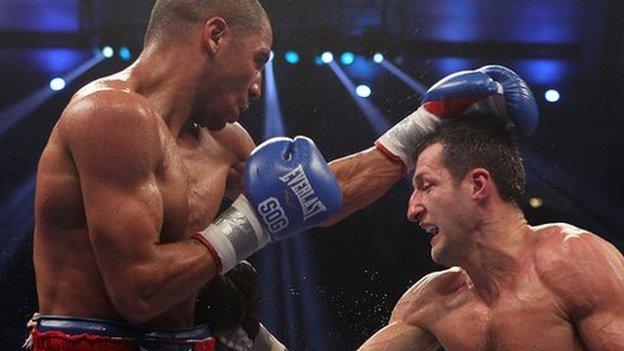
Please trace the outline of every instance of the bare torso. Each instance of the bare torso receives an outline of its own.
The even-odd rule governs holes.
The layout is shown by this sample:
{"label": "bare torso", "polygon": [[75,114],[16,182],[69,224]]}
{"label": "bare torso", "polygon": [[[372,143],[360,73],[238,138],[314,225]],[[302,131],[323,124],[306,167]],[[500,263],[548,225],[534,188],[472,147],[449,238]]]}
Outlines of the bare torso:
{"label": "bare torso", "polygon": [[[103,282],[89,237],[79,177],[63,132],[58,128],[63,121],[63,116],[54,129],[40,160],[37,179],[35,236],[34,241],[34,259],[40,312],[44,314],[99,318],[121,320],[109,298]],[[161,157],[155,173],[157,187],[162,199],[162,222],[159,243],[170,243],[189,238],[195,231],[203,229],[215,218],[226,191],[226,185],[235,183],[235,170],[253,145],[252,139],[237,140],[243,129],[237,125],[229,125],[221,132],[212,132],[199,128],[176,141],[164,122],[154,113],[154,118],[158,120]],[[195,295],[151,320],[148,324],[160,327],[176,327],[192,325],[195,300]],[[74,100],[101,90],[117,90],[122,94],[136,94],[124,80],[109,78],[92,83],[77,93]]]}
{"label": "bare torso", "polygon": [[553,290],[545,280],[551,281],[552,275],[549,271],[556,268],[549,266],[547,257],[551,248],[562,243],[567,237],[574,234],[557,225],[549,225],[536,229],[533,250],[523,258],[520,270],[516,272],[511,284],[501,287],[496,297],[487,302],[478,295],[468,275],[457,267],[447,270],[430,274],[407,291],[395,308],[391,321],[400,321],[429,331],[447,351],[457,350],[467,351],[476,350],[586,350],[570,318],[564,308],[563,296]]}

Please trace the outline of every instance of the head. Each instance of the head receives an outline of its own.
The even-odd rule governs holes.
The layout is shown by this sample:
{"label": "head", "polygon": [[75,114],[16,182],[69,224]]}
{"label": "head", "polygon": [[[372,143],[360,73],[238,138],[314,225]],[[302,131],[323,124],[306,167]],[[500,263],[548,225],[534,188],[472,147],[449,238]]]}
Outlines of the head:
{"label": "head", "polygon": [[416,166],[413,181],[413,192],[409,200],[407,217],[410,221],[417,222],[427,232],[435,234],[432,239],[432,258],[438,263],[449,266],[458,264],[458,260],[462,258],[473,233],[479,230],[484,221],[492,220],[497,208],[511,208],[518,209],[524,195],[525,174],[522,160],[512,139],[504,127],[492,122],[490,117],[482,115],[456,119],[445,124],[422,141],[418,149]]}
{"label": "head", "polygon": [[178,50],[183,47],[192,48],[193,57],[182,58],[179,64],[196,65],[192,71],[198,73],[191,80],[195,85],[192,119],[199,124],[213,130],[222,129],[226,123],[236,121],[249,106],[251,100],[261,96],[262,71],[270,56],[272,43],[272,32],[267,14],[257,0],[157,0],[152,11],[145,39],[145,47],[153,46]]}

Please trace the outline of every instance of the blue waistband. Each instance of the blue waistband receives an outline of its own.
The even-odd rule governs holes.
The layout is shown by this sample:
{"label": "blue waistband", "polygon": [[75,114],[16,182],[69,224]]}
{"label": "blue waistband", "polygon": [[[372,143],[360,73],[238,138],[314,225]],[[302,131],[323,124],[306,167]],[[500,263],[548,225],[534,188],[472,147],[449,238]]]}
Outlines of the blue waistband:
{"label": "blue waistband", "polygon": [[112,337],[119,337],[143,340],[150,340],[166,342],[180,342],[205,339],[211,336],[210,330],[207,325],[202,325],[188,328],[170,329],[159,329],[147,327],[139,327],[117,322],[107,320],[88,318],[81,318],[60,316],[40,315],[34,319],[37,330],[41,332],[52,331],[60,331],[69,335],[87,334]]}

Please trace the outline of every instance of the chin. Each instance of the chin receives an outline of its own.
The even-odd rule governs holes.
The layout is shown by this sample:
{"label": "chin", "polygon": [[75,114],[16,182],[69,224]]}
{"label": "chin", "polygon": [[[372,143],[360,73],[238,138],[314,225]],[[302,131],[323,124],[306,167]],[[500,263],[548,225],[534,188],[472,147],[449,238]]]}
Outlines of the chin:
{"label": "chin", "polygon": [[434,262],[438,264],[446,267],[450,267],[454,265],[451,261],[448,256],[448,252],[445,252],[444,248],[440,246],[434,246],[431,250],[431,257]]}

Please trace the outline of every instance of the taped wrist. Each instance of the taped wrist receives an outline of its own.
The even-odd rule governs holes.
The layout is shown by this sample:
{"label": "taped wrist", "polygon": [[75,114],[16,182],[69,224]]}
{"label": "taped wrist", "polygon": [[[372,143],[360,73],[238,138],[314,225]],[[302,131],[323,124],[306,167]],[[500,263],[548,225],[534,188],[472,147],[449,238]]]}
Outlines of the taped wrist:
{"label": "taped wrist", "polygon": [[244,195],[240,195],[234,202],[231,207],[226,210],[212,223],[207,228],[192,237],[198,240],[204,244],[215,258],[220,266],[218,268],[219,274],[224,274],[234,267],[237,263],[248,257],[265,246],[268,242],[269,238],[264,228],[260,223],[253,210],[249,202]]}
{"label": "taped wrist", "polygon": [[376,147],[385,155],[395,162],[398,157],[403,163],[405,172],[411,171],[414,167],[415,155],[416,149],[420,141],[427,135],[434,131],[441,120],[421,106],[420,108],[403,119],[379,138],[375,143]]}

